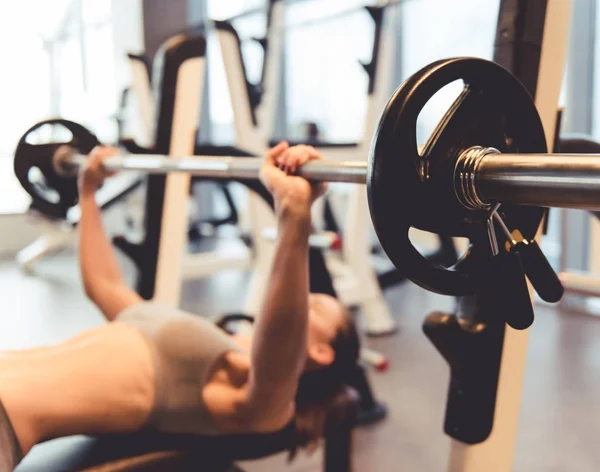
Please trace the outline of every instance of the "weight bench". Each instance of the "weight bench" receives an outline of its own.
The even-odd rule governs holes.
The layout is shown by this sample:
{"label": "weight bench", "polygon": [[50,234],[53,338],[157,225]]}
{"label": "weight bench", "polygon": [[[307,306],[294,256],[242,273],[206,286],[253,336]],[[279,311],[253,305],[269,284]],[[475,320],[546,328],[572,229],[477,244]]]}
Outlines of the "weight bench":
{"label": "weight bench", "polygon": [[[98,437],[75,437],[56,440],[35,447],[17,468],[15,472],[30,472],[42,470],[46,472],[84,472],[165,471],[230,472],[243,470],[233,464],[237,461],[258,459],[288,450],[293,443],[294,430],[291,424],[278,432],[269,434],[235,435],[220,437],[202,437],[187,435],[170,435],[149,432]],[[324,447],[323,472],[351,472],[351,439],[358,406],[358,396],[353,389],[345,388],[332,398],[329,405]]]}

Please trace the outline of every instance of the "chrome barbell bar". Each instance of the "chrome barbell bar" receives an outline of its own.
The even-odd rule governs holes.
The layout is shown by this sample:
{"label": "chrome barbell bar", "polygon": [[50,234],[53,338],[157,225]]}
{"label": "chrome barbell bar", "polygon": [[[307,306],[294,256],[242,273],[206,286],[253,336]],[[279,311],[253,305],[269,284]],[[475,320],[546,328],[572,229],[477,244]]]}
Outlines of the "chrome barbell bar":
{"label": "chrome barbell bar", "polygon": [[567,208],[593,210],[600,210],[600,154],[503,154],[492,148],[469,148],[458,157],[454,172],[454,187],[457,198],[467,209],[484,210],[496,202],[554,208]]}
{"label": "chrome barbell bar", "polygon": [[[600,210],[600,154],[503,154],[492,148],[475,148],[466,149],[458,158],[454,172],[454,188],[457,199],[469,210],[480,210],[487,209],[496,202],[547,207]],[[208,178],[257,179],[264,159],[253,157],[224,157],[206,156],[172,157],[161,155],[118,155],[103,161],[107,170],[120,171],[137,171],[152,174],[164,174],[172,172],[183,172]],[[366,184],[369,163],[358,161],[329,162],[324,161],[311,161],[297,170],[297,174],[311,181],[344,182]],[[55,168],[74,168],[85,164],[87,157],[78,153],[73,147],[61,146],[55,153]]]}
{"label": "chrome barbell bar", "polygon": [[[228,179],[257,179],[264,160],[256,157],[206,156],[172,157],[163,155],[127,154],[107,158],[103,163],[105,168],[110,171],[137,171],[150,174],[164,174],[174,172],[181,172],[209,178]],[[296,174],[312,181],[343,182],[366,184],[367,163],[356,161],[335,162],[311,161],[298,169]],[[66,145],[60,147],[54,155],[55,165],[57,170],[83,166],[87,161],[87,156],[77,153],[75,149]],[[63,173],[70,173],[69,169]]]}

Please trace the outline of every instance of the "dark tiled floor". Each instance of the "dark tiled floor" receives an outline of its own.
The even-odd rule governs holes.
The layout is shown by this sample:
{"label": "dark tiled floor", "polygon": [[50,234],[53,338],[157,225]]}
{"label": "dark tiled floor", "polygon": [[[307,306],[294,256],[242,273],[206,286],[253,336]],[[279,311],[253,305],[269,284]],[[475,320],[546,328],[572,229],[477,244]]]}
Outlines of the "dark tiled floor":
{"label": "dark tiled floor", "polygon": [[[532,331],[515,466],[516,472],[595,472],[600,470],[600,408],[600,320],[586,316],[561,314],[553,309],[541,307],[537,309],[537,320]],[[447,470],[449,440],[441,433],[448,376],[446,365],[421,333],[423,315],[435,309],[449,309],[452,305],[449,299],[429,294],[407,283],[388,292],[387,297],[402,329],[396,336],[370,341],[371,346],[387,354],[391,361],[391,369],[383,374],[372,373],[371,377],[379,397],[389,405],[389,418],[379,425],[357,431],[355,438],[356,471],[403,471],[414,472]],[[11,262],[0,263],[0,284],[4,292],[0,304],[0,349],[18,348],[58,341],[104,321],[81,292],[75,258],[69,254],[63,254],[42,264],[34,276],[26,276]],[[185,309],[209,315],[239,310],[248,278],[243,274],[227,271],[207,281],[186,284],[183,297]],[[286,470],[304,472],[319,470],[319,451],[312,458],[300,457],[290,468],[284,468],[285,459],[283,455],[245,465],[251,471],[273,471]]]}

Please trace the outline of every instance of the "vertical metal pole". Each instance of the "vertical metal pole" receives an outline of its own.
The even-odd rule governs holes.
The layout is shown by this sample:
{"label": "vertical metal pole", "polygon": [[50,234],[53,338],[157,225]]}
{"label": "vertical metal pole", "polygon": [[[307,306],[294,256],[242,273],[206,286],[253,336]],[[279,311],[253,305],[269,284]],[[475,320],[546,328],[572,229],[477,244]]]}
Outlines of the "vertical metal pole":
{"label": "vertical metal pole", "polygon": [[58,53],[60,44],[55,40],[49,40],[45,42],[45,46],[48,56],[50,72],[50,79],[49,83],[50,93],[50,105],[49,116],[60,116],[61,90],[59,76],[60,78],[60,69],[57,63],[59,59],[59,55]]}
{"label": "vertical metal pole", "polygon": [[[210,118],[210,75],[207,73],[201,86],[203,87],[202,96],[203,97],[200,114],[200,123],[198,139],[202,142],[212,142],[212,124]],[[207,22],[205,38],[208,40],[211,33],[209,29],[208,0],[188,0],[187,13],[187,22],[189,26],[198,25]],[[210,60],[207,49],[206,60],[207,68]]]}
{"label": "vertical metal pole", "polygon": [[[207,44],[206,59],[206,71],[203,82],[197,86],[202,87],[202,102],[200,111],[199,124],[197,139],[198,143],[209,143],[214,142],[212,121],[210,114],[211,104],[210,63],[215,64],[214,58],[210,58],[209,48]],[[195,185],[191,192],[193,209],[191,214],[200,220],[214,214],[214,197],[216,184],[207,182],[202,185]],[[208,42],[214,33],[209,22],[208,5],[208,0],[188,0],[188,9],[187,20],[189,25],[198,25],[206,22],[205,31],[205,36]]]}
{"label": "vertical metal pole", "polygon": [[[591,134],[592,128],[593,92],[594,88],[594,76],[592,69],[594,62],[594,49],[596,22],[596,0],[577,0],[577,8],[573,10],[572,29],[566,72],[565,76],[566,80],[565,101],[567,105],[564,110],[561,127],[564,133],[582,133],[587,135]],[[591,227],[590,216],[584,212],[564,209],[561,213],[563,233],[561,240],[561,252],[564,258],[565,269],[584,271],[589,269]]]}
{"label": "vertical metal pole", "polygon": [[388,92],[390,96],[394,92],[396,87],[401,83],[404,77],[404,65],[403,63],[404,59],[403,55],[404,47],[404,34],[403,30],[404,16],[403,4],[393,7],[393,14],[395,17],[394,33],[395,41],[394,62],[392,79],[389,84],[389,88]]}
{"label": "vertical metal pole", "polygon": [[[517,331],[506,326],[497,394],[493,429],[487,440],[479,444],[469,445],[453,440],[451,450],[449,468],[449,472],[512,472],[524,376],[529,330]],[[536,104],[542,120],[548,141],[548,148],[552,150],[559,98],[563,78],[567,41],[570,26],[571,0],[548,0],[546,4],[546,12],[543,30],[543,40],[539,63],[539,72],[536,79],[530,76]],[[540,5],[541,1],[529,1],[527,6],[531,15]],[[511,3],[522,8],[528,2],[509,0],[503,3]],[[509,65],[514,58],[508,57]],[[523,64],[526,69],[531,64]],[[520,69],[512,72],[524,72]]]}
{"label": "vertical metal pole", "polygon": [[256,108],[257,123],[262,135],[268,139],[273,136],[286,136],[286,123],[287,117],[285,88],[285,41],[284,24],[285,20],[284,1],[270,1],[267,22],[267,48],[264,52],[265,56],[263,60],[263,87],[264,91],[260,105]]}
{"label": "vertical metal pole", "polygon": [[76,11],[77,32],[80,48],[80,54],[82,73],[82,80],[84,94],[88,92],[88,81],[86,65],[87,57],[86,45],[85,36],[85,27],[83,15],[83,9],[82,0],[76,0],[74,7],[75,7]]}
{"label": "vertical metal pole", "polygon": [[566,106],[564,110],[561,128],[563,133],[582,133],[588,135],[592,133],[592,125],[594,81],[593,66],[595,53],[594,49],[596,25],[596,0],[577,0],[577,8],[573,9],[572,20],[572,27],[568,52],[568,62],[565,75],[566,79],[565,100]]}

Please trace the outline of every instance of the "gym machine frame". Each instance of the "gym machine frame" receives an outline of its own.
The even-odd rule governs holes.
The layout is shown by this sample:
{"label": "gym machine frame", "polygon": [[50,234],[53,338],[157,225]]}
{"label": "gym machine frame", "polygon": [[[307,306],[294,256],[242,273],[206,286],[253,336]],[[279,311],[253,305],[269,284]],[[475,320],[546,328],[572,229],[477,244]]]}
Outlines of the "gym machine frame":
{"label": "gym machine frame", "polygon": [[[263,155],[262,144],[271,133],[276,100],[279,95],[279,79],[282,57],[284,2],[272,1],[269,5],[267,15],[267,36],[261,39],[261,45],[266,46],[261,84],[262,93],[259,101],[248,90],[256,91],[257,87],[248,87],[240,41],[235,30],[229,24],[231,20],[216,22],[216,31],[223,55],[226,77],[230,89],[237,139],[235,147]],[[382,290],[374,270],[365,271],[364,267],[371,264],[371,248],[368,240],[371,228],[361,223],[369,216],[365,189],[350,187],[346,201],[348,206],[343,231],[345,235],[341,255],[328,252],[324,254],[327,267],[334,276],[333,283],[336,293],[345,304],[361,306],[361,314],[365,319],[364,327],[368,334],[388,334],[395,331],[395,322],[383,297]],[[395,25],[395,16],[388,8],[400,2],[386,2],[376,6],[356,7],[336,14],[344,14],[366,9],[375,23],[373,53],[370,62],[362,64],[369,77],[367,108],[365,120],[364,138],[358,143],[319,149],[328,160],[364,160],[368,154],[370,140],[374,133],[378,117],[389,96],[392,86],[390,82],[392,66],[396,48],[392,35]],[[132,90],[146,110],[152,101],[150,95],[148,65],[141,57],[130,55],[133,83]],[[259,234],[254,234],[253,226],[271,226],[271,219],[262,220],[265,216],[260,208],[262,204],[250,193],[249,210],[259,221],[250,221],[250,231],[259,244],[255,253],[257,265],[265,267],[263,254],[269,251],[269,245],[264,243]],[[261,300],[260,275],[254,275],[252,285],[253,289],[247,300],[245,311],[255,313]],[[186,258],[186,276],[196,275],[200,263],[193,263],[195,256]],[[321,198],[315,204],[313,215],[321,215],[323,211]],[[204,30],[207,24],[203,22],[199,29]],[[208,264],[202,259],[202,268]],[[317,216],[317,230],[320,222]]]}
{"label": "gym machine frame", "polygon": [[[281,94],[279,77],[281,73],[283,44],[284,2],[274,1],[269,9],[269,22],[265,63],[261,82],[263,91],[261,99],[257,106],[253,105],[254,99],[247,84],[248,79],[241,49],[240,38],[228,22],[217,22],[215,26],[223,55],[224,67],[234,114],[236,133],[236,146],[262,156],[266,150],[264,144],[272,134],[276,98]],[[323,255],[326,268],[332,275],[332,288],[345,304],[359,306],[364,320],[364,328],[368,334],[380,335],[395,332],[395,322],[386,303],[375,270],[363,270],[371,264],[371,249],[368,241],[370,227],[361,223],[368,215],[366,192],[362,189],[351,188],[346,202],[348,206],[343,230],[344,241],[340,257],[327,251]],[[369,152],[369,146],[381,110],[387,101],[391,89],[389,69],[394,51],[393,41],[385,36],[393,21],[392,15],[384,12],[385,4],[366,8],[375,23],[375,34],[371,62],[364,66],[369,76],[369,85],[364,137],[357,145],[326,147],[313,143],[327,160],[365,160]],[[254,234],[253,228],[274,226],[270,209],[265,212],[264,204],[250,192],[248,206],[253,240],[259,244],[259,252],[268,253],[273,245],[265,244],[260,234]],[[263,294],[264,280],[260,283],[262,270],[270,263],[268,257],[259,257],[256,262],[259,269],[253,277],[249,298],[245,310],[250,313],[256,313],[261,302]],[[313,215],[318,215],[323,211],[321,198],[315,204]],[[356,12],[365,7],[351,9]]]}

